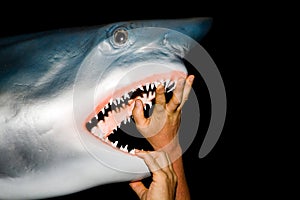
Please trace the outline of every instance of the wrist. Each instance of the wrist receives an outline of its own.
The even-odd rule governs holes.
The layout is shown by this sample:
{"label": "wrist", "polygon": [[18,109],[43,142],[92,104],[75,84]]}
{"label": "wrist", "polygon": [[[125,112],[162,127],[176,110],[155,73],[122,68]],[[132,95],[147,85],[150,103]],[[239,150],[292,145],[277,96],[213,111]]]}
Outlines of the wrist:
{"label": "wrist", "polygon": [[182,149],[178,141],[174,140],[168,144],[164,146],[158,146],[160,147],[153,145],[152,145],[155,151],[163,151],[167,153],[169,157],[171,162],[173,162],[178,159],[178,158],[182,156]]}

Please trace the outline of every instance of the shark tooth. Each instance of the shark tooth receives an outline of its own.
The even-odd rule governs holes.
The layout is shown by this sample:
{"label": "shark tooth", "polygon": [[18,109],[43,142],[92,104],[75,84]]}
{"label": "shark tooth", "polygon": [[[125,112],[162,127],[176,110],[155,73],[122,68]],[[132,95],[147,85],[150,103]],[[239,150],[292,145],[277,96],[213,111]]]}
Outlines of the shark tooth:
{"label": "shark tooth", "polygon": [[166,90],[169,85],[170,81],[170,79],[167,79],[165,82],[165,88]]}
{"label": "shark tooth", "polygon": [[123,149],[123,151],[128,152],[128,145],[126,145]]}
{"label": "shark tooth", "polygon": [[97,128],[95,125],[93,128],[92,126],[91,133],[96,134]]}
{"label": "shark tooth", "polygon": [[150,86],[152,90],[154,87],[154,83],[150,83],[152,84]]}
{"label": "shark tooth", "polygon": [[128,98],[129,100],[130,98],[130,97],[128,93],[125,93],[124,95],[124,99]]}
{"label": "shark tooth", "polygon": [[116,142],[112,143],[112,146],[117,147],[118,141],[114,141]]}
{"label": "shark tooth", "polygon": [[133,149],[128,153],[132,154],[135,154],[135,149]]}
{"label": "shark tooth", "polygon": [[175,82],[174,80],[174,88],[176,88],[177,83],[177,79]]}
{"label": "shark tooth", "polygon": [[120,98],[117,98],[117,103],[120,104]]}
{"label": "shark tooth", "polygon": [[149,88],[150,84],[148,82],[146,85],[146,91],[149,91]]}
{"label": "shark tooth", "polygon": [[113,102],[115,105],[116,107],[117,105],[117,101],[115,99]]}

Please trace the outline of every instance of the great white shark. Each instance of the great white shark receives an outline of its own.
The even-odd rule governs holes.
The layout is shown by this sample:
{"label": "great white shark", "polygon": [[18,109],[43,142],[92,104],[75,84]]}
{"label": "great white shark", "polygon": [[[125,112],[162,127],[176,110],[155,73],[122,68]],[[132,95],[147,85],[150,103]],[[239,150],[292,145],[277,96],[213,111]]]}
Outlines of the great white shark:
{"label": "great white shark", "polygon": [[211,19],[205,18],[191,18],[187,19],[129,21],[99,26],[62,29],[9,37],[0,39],[0,195],[0,199],[37,199],[58,196],[72,193],[103,184],[140,179],[150,175],[147,167],[143,161],[134,155],[134,146],[116,140],[111,137],[122,126],[131,121],[131,112],[136,98],[142,99],[147,109],[151,108],[155,94],[155,88],[159,83],[164,84],[167,92],[175,89],[177,79],[187,76],[187,70],[181,59],[189,52],[191,46],[190,42],[175,33],[181,33],[199,41],[209,30],[211,23]]}

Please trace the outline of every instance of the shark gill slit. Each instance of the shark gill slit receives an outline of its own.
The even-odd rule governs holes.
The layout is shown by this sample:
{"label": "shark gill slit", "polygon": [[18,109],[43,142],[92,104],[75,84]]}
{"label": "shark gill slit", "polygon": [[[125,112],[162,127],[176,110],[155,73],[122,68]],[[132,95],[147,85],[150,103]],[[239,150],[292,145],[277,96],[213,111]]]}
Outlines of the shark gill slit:
{"label": "shark gill slit", "polygon": [[[139,99],[143,101],[144,107],[144,113],[145,117],[149,117],[152,111],[153,107],[155,103],[155,91],[158,85],[161,84],[165,87],[165,91],[166,101],[168,102],[172,96],[173,92],[172,92],[176,87],[177,79],[167,79],[163,80],[155,81],[142,85],[136,86],[136,88],[128,92],[125,92],[123,96],[114,99],[110,99],[100,111],[98,114],[93,117],[86,123],[86,127],[89,132],[97,138],[113,147],[126,153],[134,154],[136,149],[153,150],[151,145],[147,141],[145,138],[138,138],[130,135],[124,132],[120,127],[129,123],[135,122],[132,116],[132,110],[134,106],[134,100]],[[121,115],[121,119],[115,119],[120,117]]]}

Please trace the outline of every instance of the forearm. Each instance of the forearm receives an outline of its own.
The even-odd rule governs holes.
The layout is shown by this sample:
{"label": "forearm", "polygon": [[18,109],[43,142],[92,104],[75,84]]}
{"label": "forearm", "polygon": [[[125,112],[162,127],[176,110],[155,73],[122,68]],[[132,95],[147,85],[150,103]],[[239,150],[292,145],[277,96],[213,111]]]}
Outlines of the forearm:
{"label": "forearm", "polygon": [[[182,150],[179,144],[180,143],[174,143],[177,145],[171,145],[161,149],[164,151],[168,154],[173,166],[175,172],[177,176],[177,181],[176,196],[176,200],[190,200],[190,195],[188,185],[187,183],[185,174],[184,169],[182,157]],[[160,149],[156,149],[154,150],[158,150]]]}
{"label": "forearm", "polygon": [[186,179],[185,175],[184,170],[183,164],[182,157],[180,157],[173,163],[173,167],[175,172],[177,176],[178,181],[177,185],[176,194],[176,200],[188,200],[190,199],[190,195]]}

